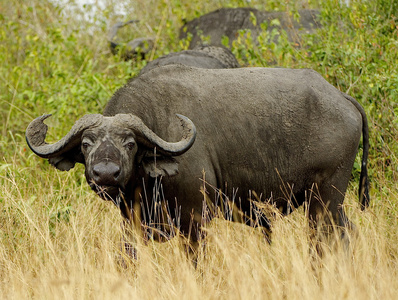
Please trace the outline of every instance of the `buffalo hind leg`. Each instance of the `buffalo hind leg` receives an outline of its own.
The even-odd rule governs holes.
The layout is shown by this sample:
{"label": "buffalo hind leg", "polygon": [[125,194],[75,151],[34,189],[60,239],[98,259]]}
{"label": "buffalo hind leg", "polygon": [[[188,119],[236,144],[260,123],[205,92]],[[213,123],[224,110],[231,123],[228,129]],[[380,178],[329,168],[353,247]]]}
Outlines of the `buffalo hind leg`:
{"label": "buffalo hind leg", "polygon": [[329,245],[337,240],[337,242],[342,242],[343,248],[348,248],[350,242],[348,233],[351,231],[355,231],[355,226],[348,218],[343,208],[344,194],[348,184],[348,178],[347,181],[335,186],[331,183],[324,183],[319,188],[315,186],[312,190],[310,198],[308,201],[308,214],[311,233],[311,239],[313,242],[317,253],[322,257],[322,243],[326,242]]}

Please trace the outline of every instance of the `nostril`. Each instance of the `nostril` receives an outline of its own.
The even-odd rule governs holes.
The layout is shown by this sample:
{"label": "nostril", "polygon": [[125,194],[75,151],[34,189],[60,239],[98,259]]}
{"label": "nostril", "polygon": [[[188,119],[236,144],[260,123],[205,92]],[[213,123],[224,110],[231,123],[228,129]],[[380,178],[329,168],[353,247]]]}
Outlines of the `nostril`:
{"label": "nostril", "polygon": [[101,172],[102,167],[103,166],[101,166],[98,164],[94,166],[93,169],[93,174],[96,179],[100,177],[101,177],[102,170]]}
{"label": "nostril", "polygon": [[119,177],[121,173],[121,167],[116,164],[112,162],[102,162],[93,166],[92,173],[94,178],[93,178],[97,183],[100,182],[105,185],[113,185],[117,182]]}
{"label": "nostril", "polygon": [[94,178],[95,177],[99,177],[100,174],[99,173],[98,168],[97,170],[94,166],[93,171]]}
{"label": "nostril", "polygon": [[114,177],[116,180],[119,176],[121,172],[119,167],[118,166],[118,170],[116,170],[114,174]]}
{"label": "nostril", "polygon": [[121,170],[119,166],[115,164],[114,163],[114,167],[113,165],[112,168],[111,172],[113,175],[114,179],[117,179],[119,176],[121,172]]}

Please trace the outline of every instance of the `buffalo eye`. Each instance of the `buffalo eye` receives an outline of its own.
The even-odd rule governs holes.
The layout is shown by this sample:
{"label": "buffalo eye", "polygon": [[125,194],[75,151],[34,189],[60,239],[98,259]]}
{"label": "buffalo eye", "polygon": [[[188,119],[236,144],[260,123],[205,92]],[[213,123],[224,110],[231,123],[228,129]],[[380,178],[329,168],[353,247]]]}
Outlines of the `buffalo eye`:
{"label": "buffalo eye", "polygon": [[135,142],[129,141],[131,142],[126,143],[125,146],[127,148],[130,150],[133,150],[135,145]]}
{"label": "buffalo eye", "polygon": [[81,144],[82,150],[85,151],[90,147],[92,146],[91,140],[90,142],[88,139],[83,139],[82,143]]}

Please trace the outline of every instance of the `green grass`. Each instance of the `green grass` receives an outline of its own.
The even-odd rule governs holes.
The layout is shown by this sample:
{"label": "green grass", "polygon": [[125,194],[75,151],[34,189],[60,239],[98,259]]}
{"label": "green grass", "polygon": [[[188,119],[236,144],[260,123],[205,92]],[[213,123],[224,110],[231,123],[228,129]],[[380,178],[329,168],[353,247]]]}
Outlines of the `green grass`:
{"label": "green grass", "polygon": [[[118,20],[110,0],[108,7],[96,14],[94,24],[75,20],[82,12],[69,15],[61,8],[47,1],[23,1],[11,0],[0,6],[0,172],[0,291],[2,298],[15,299],[36,298],[45,299],[72,298],[107,299],[111,298],[168,299],[200,298],[245,299],[251,297],[311,299],[393,299],[397,299],[398,229],[398,157],[398,69],[398,2],[385,0],[352,1],[349,8],[334,0],[300,1],[251,1],[250,5],[259,9],[288,11],[293,15],[301,7],[321,9],[323,27],[316,35],[303,37],[301,50],[290,45],[283,36],[278,44],[270,43],[267,34],[262,35],[257,43],[249,38],[234,42],[232,49],[242,66],[275,66],[316,69],[333,85],[357,99],[364,106],[369,118],[371,148],[369,160],[369,171],[371,178],[371,207],[361,212],[355,197],[360,168],[360,155],[358,155],[346,201],[348,214],[357,225],[359,237],[348,252],[337,247],[326,251],[321,266],[311,264],[307,223],[302,209],[288,217],[275,221],[272,244],[268,245],[256,230],[219,220],[209,226],[206,255],[200,254],[196,270],[187,260],[182,245],[177,238],[163,244],[138,245],[140,259],[124,268],[120,267],[121,218],[116,208],[100,199],[90,191],[84,177],[84,167],[78,166],[69,172],[59,172],[28,150],[24,137],[25,129],[32,119],[44,113],[52,113],[48,141],[55,140],[63,136],[77,119],[87,113],[100,113],[113,93],[146,64],[143,60],[124,61],[110,53],[106,40],[108,24]],[[170,52],[186,49],[187,43],[178,39],[178,31],[183,22],[223,6],[234,7],[247,5],[246,1],[216,1],[140,0],[125,4],[129,14],[122,20],[140,19],[142,23],[131,27],[131,37],[151,36],[155,38],[155,50],[148,56],[153,59]]]}

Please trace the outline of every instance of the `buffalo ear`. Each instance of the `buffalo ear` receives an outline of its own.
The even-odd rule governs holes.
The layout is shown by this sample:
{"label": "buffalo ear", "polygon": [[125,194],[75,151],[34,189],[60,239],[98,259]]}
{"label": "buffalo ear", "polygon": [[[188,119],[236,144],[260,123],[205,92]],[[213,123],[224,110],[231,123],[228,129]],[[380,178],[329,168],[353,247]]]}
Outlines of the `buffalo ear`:
{"label": "buffalo ear", "polygon": [[149,175],[150,177],[155,178],[161,176],[174,176],[178,174],[178,163],[174,158],[170,157],[161,157],[157,156],[156,159],[152,158],[144,158],[142,161],[142,165],[145,173]]}
{"label": "buffalo ear", "polygon": [[49,163],[59,170],[64,171],[68,171],[74,167],[77,162],[80,163],[84,163],[84,159],[82,154],[80,150],[80,144],[79,147],[77,147],[61,155],[54,157],[48,159]]}

